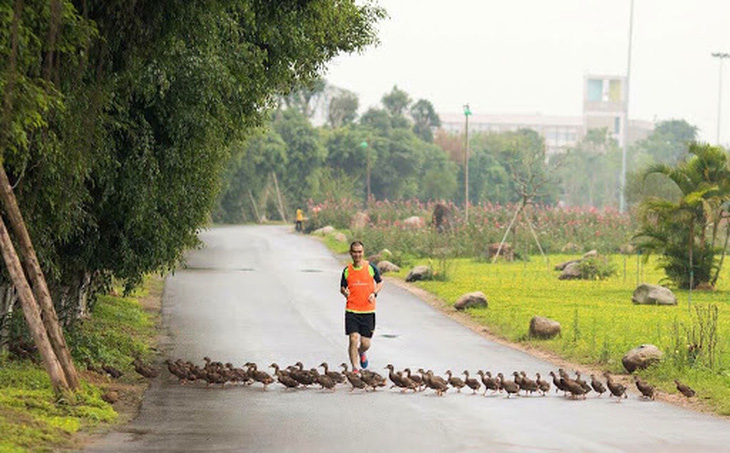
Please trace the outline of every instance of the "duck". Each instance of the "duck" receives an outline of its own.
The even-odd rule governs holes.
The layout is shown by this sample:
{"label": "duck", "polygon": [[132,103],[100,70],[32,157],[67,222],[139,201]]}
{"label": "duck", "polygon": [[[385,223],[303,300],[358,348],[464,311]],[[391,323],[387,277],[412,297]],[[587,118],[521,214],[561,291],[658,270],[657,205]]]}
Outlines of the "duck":
{"label": "duck", "polygon": [[507,399],[513,394],[519,394],[520,388],[518,383],[514,381],[510,381],[506,380],[501,372],[496,375],[499,380],[501,390],[504,389],[507,394]]}
{"label": "duck", "polygon": [[298,381],[301,384],[306,387],[315,383],[316,381],[315,376],[308,370],[304,370],[302,362],[298,362],[294,365],[289,367],[291,377]]}
{"label": "duck", "polygon": [[114,379],[117,379],[123,375],[123,372],[122,372],[116,368],[110,365],[104,364],[102,364],[101,368]]}
{"label": "duck", "polygon": [[593,390],[597,393],[599,398],[606,390],[606,389],[604,385],[601,381],[596,378],[594,374],[590,374],[591,380],[591,386]]}
{"label": "duck", "polygon": [[350,390],[352,393],[356,388],[361,389],[365,389],[367,392],[367,384],[362,380],[360,375],[349,371],[348,372],[345,364],[342,365],[345,365],[345,369],[343,372],[347,379],[350,383],[352,387]]}
{"label": "duck", "polygon": [[345,377],[340,373],[334,370],[330,371],[329,367],[327,362],[323,362],[318,366],[323,368],[324,372],[324,374],[328,376],[328,377],[336,382],[336,383],[341,384],[345,382]]}
{"label": "duck", "polygon": [[577,399],[578,397],[582,397],[582,399],[586,399],[586,395],[587,391],[584,387],[580,385],[580,383],[575,380],[569,379],[563,379],[565,387],[570,394],[572,399]]}
{"label": "duck", "polygon": [[606,384],[611,394],[610,396],[617,396],[620,403],[622,398],[628,398],[626,392],[626,388],[622,384],[614,382],[610,373],[607,370],[604,374],[607,380]]}
{"label": "duck", "polygon": [[320,385],[322,390],[329,390],[336,391],[336,382],[331,378],[325,374],[320,374],[315,367],[309,371],[314,375],[316,383]]}
{"label": "duck", "polygon": [[519,375],[515,374],[515,381],[516,383],[519,376],[519,381],[518,386],[519,384],[520,389],[525,391],[525,396],[531,395],[534,392],[539,390],[537,383],[533,379],[528,378],[525,371],[520,371]]}
{"label": "duck", "polygon": [[371,387],[372,391],[376,391],[378,387],[383,387],[386,385],[386,381],[384,377],[378,373],[370,370],[364,369],[360,371],[362,381],[363,380],[369,387]]}
{"label": "duck", "polygon": [[584,389],[586,394],[591,392],[592,388],[585,381],[581,379],[581,374],[580,372],[576,370],[575,373],[576,377],[574,381],[576,382]]}
{"label": "duck", "polygon": [[136,359],[130,364],[132,364],[136,372],[146,378],[156,378],[159,374],[159,370],[144,364],[140,359]]}
{"label": "duck", "polygon": [[697,393],[692,388],[687,385],[680,382],[679,380],[675,379],[674,381],[677,389],[678,391],[688,398],[694,397]]}
{"label": "duck", "polygon": [[485,388],[482,396],[486,396],[487,390],[492,390],[493,394],[501,390],[497,379],[493,378],[490,371],[486,371],[486,374],[483,370],[478,370],[477,374],[481,376],[482,383],[483,383]]}
{"label": "duck", "polygon": [[164,362],[167,366],[169,372],[173,375],[178,378],[179,383],[184,384],[189,381],[195,379],[190,379],[191,377],[188,371],[183,367],[179,364],[170,360],[171,359],[166,359]]}
{"label": "duck", "polygon": [[392,364],[388,364],[383,368],[389,370],[388,376],[393,384],[389,389],[393,389],[394,387],[403,388],[406,386],[401,375],[395,372],[394,366]]}
{"label": "duck", "polygon": [[481,387],[481,382],[478,380],[474,378],[470,378],[468,370],[464,370],[463,373],[465,375],[465,379],[464,380],[467,386],[473,390],[473,396]]}
{"label": "duck", "polygon": [[414,382],[417,386],[417,390],[420,391],[423,389],[424,385],[422,376],[418,375],[412,374],[410,368],[406,368],[403,370],[406,374],[406,377]]}
{"label": "duck", "polygon": [[552,378],[556,393],[563,390],[564,394],[567,393],[567,389],[565,387],[561,378],[558,378],[556,374],[552,371],[550,371],[549,374]]}
{"label": "duck", "polygon": [[299,386],[299,382],[292,377],[285,371],[280,369],[279,365],[276,363],[272,363],[269,367],[274,368],[274,373],[277,378],[277,381],[285,386],[285,390],[292,388],[296,388]]}
{"label": "duck", "polygon": [[649,384],[645,381],[641,379],[638,375],[634,375],[634,379],[637,389],[641,392],[642,398],[654,400],[655,398],[655,386]]}
{"label": "duck", "polygon": [[460,393],[461,388],[462,388],[466,385],[465,383],[461,378],[452,376],[452,374],[451,370],[448,370],[444,373],[448,375],[448,384],[457,389],[457,392]]}
{"label": "duck", "polygon": [[547,381],[542,379],[540,373],[536,373],[536,383],[540,392],[542,393],[542,396],[546,396],[546,393],[549,392],[550,388],[550,383]]}
{"label": "duck", "polygon": [[432,389],[436,391],[437,396],[442,396],[448,389],[448,383],[443,377],[433,375],[432,370],[428,370],[425,374],[427,386]]}
{"label": "duck", "polygon": [[257,369],[257,364],[250,362],[248,362],[248,375],[252,377],[254,381],[259,382],[263,384],[263,391],[266,391],[268,385],[274,382],[273,378],[266,372]]}

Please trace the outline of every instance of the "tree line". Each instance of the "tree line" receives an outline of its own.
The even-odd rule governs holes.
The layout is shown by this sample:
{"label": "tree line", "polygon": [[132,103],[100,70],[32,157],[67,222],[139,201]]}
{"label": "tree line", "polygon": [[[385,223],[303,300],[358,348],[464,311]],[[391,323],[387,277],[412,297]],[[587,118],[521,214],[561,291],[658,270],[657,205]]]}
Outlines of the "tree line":
{"label": "tree line", "polygon": [[[329,199],[348,198],[365,202],[368,192],[376,199],[448,200],[464,204],[464,168],[465,136],[440,129],[441,122],[430,101],[422,98],[414,102],[408,93],[396,86],[383,96],[379,107],[370,108],[358,116],[358,99],[356,95],[319,79],[310,86],[282,98],[259,135],[235,144],[213,218],[217,222],[253,222],[265,218],[278,219],[311,201],[316,203]],[[606,129],[589,130],[583,139],[565,152],[547,156],[544,138],[531,128],[514,131],[470,134],[468,201],[473,204],[523,202],[527,190],[531,202],[572,206],[618,207],[621,149]],[[648,137],[632,145],[629,151],[627,194],[630,203],[636,204],[648,193],[668,190],[663,182],[639,180],[640,170],[653,163],[675,163],[686,157],[689,144],[696,140],[697,129],[682,119],[659,122]],[[317,126],[317,110],[326,112],[324,124]],[[277,192],[273,174],[281,185]],[[525,188],[527,180],[533,187]]]}
{"label": "tree line", "polygon": [[[71,328],[75,320],[90,313],[94,290],[109,285],[113,278],[132,288],[146,273],[170,270],[180,262],[184,250],[197,244],[197,232],[207,221],[220,187],[220,178],[231,154],[231,143],[243,141],[266,119],[268,109],[291,90],[316,78],[328,60],[343,52],[355,52],[377,43],[375,24],[384,17],[384,10],[371,4],[360,6],[353,1],[261,2],[253,0],[192,2],[61,0],[6,0],[0,3],[0,84],[2,92],[0,192],[4,208],[0,231],[2,253],[6,264],[0,275],[0,339],[4,345],[28,336],[34,341],[56,390],[75,389],[79,384],[59,325]],[[17,321],[22,312],[28,328]]]}

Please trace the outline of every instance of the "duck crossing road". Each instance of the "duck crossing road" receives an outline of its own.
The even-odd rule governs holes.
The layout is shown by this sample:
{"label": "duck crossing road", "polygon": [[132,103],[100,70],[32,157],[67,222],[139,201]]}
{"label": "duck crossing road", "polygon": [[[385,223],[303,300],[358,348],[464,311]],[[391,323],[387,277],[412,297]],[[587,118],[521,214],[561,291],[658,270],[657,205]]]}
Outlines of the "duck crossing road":
{"label": "duck crossing road", "polygon": [[[416,394],[383,388],[375,392],[351,391],[341,384],[335,393],[314,388],[286,390],[276,382],[263,392],[261,385],[180,385],[165,369],[147,392],[137,420],[90,445],[87,451],[102,452],[151,451],[188,452],[231,451],[338,451],[381,452],[385,451],[586,452],[724,452],[730,451],[730,421],[685,410],[661,402],[639,400],[635,387],[620,404],[605,395],[576,401],[561,397],[552,389],[548,396],[513,397],[472,395],[468,388],[439,397],[430,389]],[[204,356],[239,367],[250,360],[269,373],[272,361],[284,366],[301,361],[308,370],[326,360],[332,368],[347,360],[344,330],[344,301],[338,290],[340,274],[344,265],[317,240],[292,233],[291,228],[276,226],[217,227],[199,234],[206,247],[188,254],[188,267],[167,278],[163,301],[163,321],[170,334],[165,356],[201,364]],[[522,352],[489,341],[441,314],[408,292],[386,282],[378,301],[377,328],[369,356],[370,368],[387,377],[386,365],[392,362],[396,370],[427,368],[442,376],[448,368],[461,377],[462,370],[502,372],[509,378],[514,370],[545,376],[557,367]]]}

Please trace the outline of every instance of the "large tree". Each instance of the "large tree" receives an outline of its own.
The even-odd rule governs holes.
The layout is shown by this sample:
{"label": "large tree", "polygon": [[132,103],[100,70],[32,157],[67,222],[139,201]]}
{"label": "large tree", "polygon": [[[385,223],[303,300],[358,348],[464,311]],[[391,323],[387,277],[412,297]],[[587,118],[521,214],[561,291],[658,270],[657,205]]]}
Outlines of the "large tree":
{"label": "large tree", "polygon": [[[144,273],[175,267],[185,248],[193,245],[215,199],[218,183],[232,143],[238,143],[267,117],[267,108],[293,89],[316,78],[326,62],[341,52],[357,51],[376,41],[374,25],[384,12],[372,5],[357,6],[353,1],[273,2],[241,1],[192,2],[57,0],[18,0],[2,3],[0,18],[5,35],[0,46],[0,86],[4,90],[0,150],[3,163],[26,218],[52,293],[59,297],[91,276],[116,276],[133,285]],[[26,269],[28,277],[39,273]]]}

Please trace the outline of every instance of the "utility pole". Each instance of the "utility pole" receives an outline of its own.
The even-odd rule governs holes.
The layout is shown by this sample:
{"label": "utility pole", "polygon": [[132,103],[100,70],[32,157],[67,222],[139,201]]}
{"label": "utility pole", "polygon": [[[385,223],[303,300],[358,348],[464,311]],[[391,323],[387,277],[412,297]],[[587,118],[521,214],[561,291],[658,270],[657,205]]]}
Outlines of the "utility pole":
{"label": "utility pole", "polygon": [[628,45],[628,57],[626,79],[625,83],[624,116],[622,152],[622,163],[620,179],[620,199],[619,212],[623,214],[626,210],[625,192],[626,184],[627,162],[628,132],[629,132],[629,104],[630,82],[631,67],[632,45],[633,20],[634,12],[634,0],[631,0],[630,9],[629,34]]}
{"label": "utility pole", "polygon": [[716,141],[716,145],[719,146],[720,144],[721,122],[722,93],[722,74],[724,59],[730,57],[730,53],[723,53],[717,52],[712,54],[712,56],[719,59],[719,74],[718,97],[718,107],[717,122]]}
{"label": "utility pole", "polygon": [[469,104],[465,104],[463,107],[465,118],[465,151],[464,156],[465,178],[465,223],[468,224],[469,200],[468,182],[469,180],[468,166],[469,158],[469,116],[471,115],[471,111],[469,107]]}

